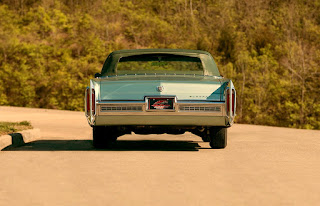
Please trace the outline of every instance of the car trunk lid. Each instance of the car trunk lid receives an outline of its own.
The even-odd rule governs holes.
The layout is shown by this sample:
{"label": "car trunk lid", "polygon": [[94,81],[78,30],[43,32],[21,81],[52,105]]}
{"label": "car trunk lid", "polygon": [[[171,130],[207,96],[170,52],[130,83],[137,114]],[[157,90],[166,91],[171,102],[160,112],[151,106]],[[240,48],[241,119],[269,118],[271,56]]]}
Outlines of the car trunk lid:
{"label": "car trunk lid", "polygon": [[219,101],[223,101],[223,94],[226,80],[221,78],[217,79],[213,78],[196,77],[192,78],[188,77],[189,78],[162,78],[148,77],[144,78],[138,77],[130,77],[128,78],[117,77],[113,78],[108,78],[96,80],[100,88],[98,94],[98,100],[143,100],[147,97],[152,96],[176,96],[178,101],[181,100],[196,100]]}

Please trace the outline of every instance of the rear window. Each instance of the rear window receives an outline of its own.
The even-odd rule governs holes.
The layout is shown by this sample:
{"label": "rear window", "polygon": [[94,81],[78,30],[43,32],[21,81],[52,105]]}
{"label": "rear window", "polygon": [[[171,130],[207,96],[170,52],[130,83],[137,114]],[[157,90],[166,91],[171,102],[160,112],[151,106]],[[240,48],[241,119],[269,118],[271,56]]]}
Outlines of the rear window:
{"label": "rear window", "polygon": [[200,58],[196,57],[182,56],[178,55],[158,54],[148,54],[146,55],[138,55],[134,56],[122,57],[117,64],[116,70],[118,75],[129,74],[190,74],[203,75],[204,73],[203,66]]}

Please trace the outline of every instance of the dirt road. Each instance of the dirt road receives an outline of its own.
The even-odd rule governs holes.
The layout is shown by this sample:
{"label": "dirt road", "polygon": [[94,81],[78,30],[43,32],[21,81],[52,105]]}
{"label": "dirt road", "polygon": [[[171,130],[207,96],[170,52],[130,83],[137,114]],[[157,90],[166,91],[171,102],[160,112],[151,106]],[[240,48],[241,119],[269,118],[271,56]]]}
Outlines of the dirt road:
{"label": "dirt road", "polygon": [[0,107],[0,121],[13,121],[30,120],[35,127],[40,128],[43,139],[18,148],[7,148],[0,152],[0,205],[140,205],[256,205],[319,205],[320,199],[320,131],[312,131],[260,126],[242,125],[235,125],[229,129],[228,146],[225,150],[210,150],[208,143],[203,143],[200,137],[187,133],[183,135],[127,135],[120,137],[117,146],[112,150],[95,150],[91,144],[91,130],[81,112],[62,111],[8,107]]}

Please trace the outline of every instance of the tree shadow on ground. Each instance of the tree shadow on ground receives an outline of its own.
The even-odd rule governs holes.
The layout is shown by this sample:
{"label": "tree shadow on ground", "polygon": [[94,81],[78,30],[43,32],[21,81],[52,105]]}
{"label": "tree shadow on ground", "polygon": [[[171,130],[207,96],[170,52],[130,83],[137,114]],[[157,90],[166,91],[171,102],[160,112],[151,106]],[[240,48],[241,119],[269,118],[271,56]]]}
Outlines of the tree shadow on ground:
{"label": "tree shadow on ground", "polygon": [[200,146],[197,142],[191,141],[177,141],[155,140],[118,140],[112,147],[104,149],[97,149],[93,147],[91,140],[41,140],[37,141],[31,142],[18,147],[14,146],[9,146],[1,151],[199,151]]}

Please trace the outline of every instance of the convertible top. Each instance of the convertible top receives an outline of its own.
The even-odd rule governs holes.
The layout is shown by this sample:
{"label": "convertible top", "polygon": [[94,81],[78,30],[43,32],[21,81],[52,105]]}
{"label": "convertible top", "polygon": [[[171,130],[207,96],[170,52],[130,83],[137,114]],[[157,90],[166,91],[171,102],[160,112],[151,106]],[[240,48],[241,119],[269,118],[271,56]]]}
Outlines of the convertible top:
{"label": "convertible top", "polygon": [[115,51],[109,54],[104,64],[101,72],[101,76],[112,76],[117,75],[116,66],[122,57],[139,56],[143,57],[144,55],[157,54],[163,54],[177,56],[196,57],[200,59],[202,63],[204,70],[204,75],[209,76],[220,76],[220,74],[215,62],[212,57],[211,54],[205,51],[197,50],[174,49],[135,49],[133,50],[121,50]]}

